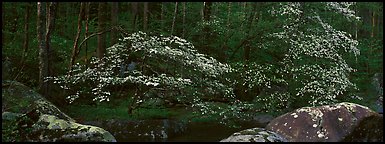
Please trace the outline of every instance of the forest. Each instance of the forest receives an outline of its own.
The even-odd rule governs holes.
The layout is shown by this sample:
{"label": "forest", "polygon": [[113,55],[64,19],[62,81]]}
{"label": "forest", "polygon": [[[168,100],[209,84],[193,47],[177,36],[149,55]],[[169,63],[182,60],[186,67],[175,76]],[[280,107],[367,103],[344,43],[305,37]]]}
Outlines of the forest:
{"label": "forest", "polygon": [[[367,107],[372,111],[382,114],[383,92],[383,2],[118,2],[2,2],[2,108],[3,118],[2,141],[56,141],[51,139],[41,140],[38,135],[50,133],[42,130],[34,130],[36,124],[29,124],[23,117],[42,112],[39,105],[24,98],[16,99],[23,91],[11,85],[23,85],[28,97],[30,90],[35,92],[68,116],[62,116],[80,124],[97,126],[107,130],[119,141],[219,141],[240,130],[255,127],[266,127],[255,119],[263,118],[272,119],[300,108],[309,107],[317,107],[347,102]],[[5,112],[22,113],[15,121],[10,120],[11,125],[5,128]],[[33,129],[30,134],[21,130],[22,122],[27,122],[26,127]],[[43,119],[36,118],[37,123]]]}

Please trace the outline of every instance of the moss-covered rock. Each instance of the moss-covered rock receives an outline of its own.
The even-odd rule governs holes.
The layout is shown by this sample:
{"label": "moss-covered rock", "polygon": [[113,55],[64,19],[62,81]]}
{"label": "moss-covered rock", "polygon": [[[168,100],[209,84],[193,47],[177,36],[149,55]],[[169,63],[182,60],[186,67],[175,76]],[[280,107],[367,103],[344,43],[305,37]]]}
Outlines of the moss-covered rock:
{"label": "moss-covered rock", "polygon": [[[319,107],[305,107],[297,109],[295,111],[287,113],[276,118],[269,123],[266,127],[266,129],[277,133],[285,137],[288,141],[295,142],[335,142],[347,140],[346,137],[355,133],[362,133],[363,131],[357,129],[360,127],[367,130],[370,129],[374,130],[375,129],[380,132],[382,137],[383,128],[374,126],[368,127],[366,119],[372,117],[371,119],[376,119],[381,116],[375,112],[371,110],[367,107],[352,103],[344,102],[339,104],[321,106]],[[363,136],[366,137],[376,137],[376,139],[370,140],[361,140],[355,139],[355,141],[372,141],[381,140],[381,138],[378,139],[377,136]],[[378,121],[373,122],[379,125],[380,120],[376,120]],[[377,134],[371,133],[375,135]]]}
{"label": "moss-covered rock", "polygon": [[64,119],[70,121],[75,121],[67,115],[59,110],[55,105],[48,101],[38,93],[34,91],[30,88],[18,82],[14,81],[7,80],[3,80],[2,83],[2,109],[6,111],[16,113],[20,113],[24,114],[29,112],[32,110],[38,110],[40,113],[54,115],[62,119]]}
{"label": "moss-covered rock", "polygon": [[107,131],[98,127],[87,125],[78,124],[71,118],[61,111],[55,106],[40,95],[29,88],[18,82],[10,81],[3,81],[2,86],[2,128],[3,126],[2,135],[2,142],[48,142],[63,141],[76,142],[91,141],[112,142],[116,142],[116,139]]}
{"label": "moss-covered rock", "polygon": [[84,125],[69,121],[64,120],[52,115],[42,114],[39,119],[32,127],[32,131],[29,135],[30,137],[30,141],[41,141],[46,142],[55,141],[78,142],[89,141],[112,142],[116,142],[115,138],[107,131],[101,128],[93,126],[88,125]]}
{"label": "moss-covered rock", "polygon": [[227,138],[220,141],[221,142],[286,142],[287,140],[278,134],[277,134],[274,132],[269,131],[262,128],[251,128],[253,129],[248,129],[237,132],[233,134]]}

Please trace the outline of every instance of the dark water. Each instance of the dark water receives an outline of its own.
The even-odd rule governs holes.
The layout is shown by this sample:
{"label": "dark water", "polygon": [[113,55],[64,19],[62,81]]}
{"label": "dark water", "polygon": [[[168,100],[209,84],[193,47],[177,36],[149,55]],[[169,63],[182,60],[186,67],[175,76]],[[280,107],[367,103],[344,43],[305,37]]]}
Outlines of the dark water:
{"label": "dark water", "polygon": [[190,142],[217,142],[228,137],[229,136],[234,133],[244,129],[248,129],[245,127],[235,128],[231,128],[227,126],[215,123],[190,123],[187,128],[185,132],[181,135],[173,137],[170,137],[170,138],[166,140],[172,142],[178,142],[176,141],[183,142],[187,141]]}
{"label": "dark water", "polygon": [[185,122],[166,119],[161,120],[152,120],[130,121],[120,121],[116,120],[100,122],[87,122],[83,123],[97,126],[102,128],[108,131],[113,135],[114,135],[118,142],[217,142],[221,140],[226,138],[235,132],[250,128],[260,127],[260,125],[248,122],[238,123],[239,127],[235,128],[224,125],[218,123],[210,122]]}

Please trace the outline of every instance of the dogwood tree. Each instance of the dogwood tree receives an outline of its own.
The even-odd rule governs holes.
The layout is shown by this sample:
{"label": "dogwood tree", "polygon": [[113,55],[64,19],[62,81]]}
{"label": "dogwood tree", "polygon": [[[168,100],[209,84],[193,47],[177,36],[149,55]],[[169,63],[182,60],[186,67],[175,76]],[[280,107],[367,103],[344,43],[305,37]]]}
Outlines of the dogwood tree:
{"label": "dogwood tree", "polygon": [[[121,39],[119,43],[107,48],[107,54],[104,58],[100,59],[93,57],[88,68],[84,65],[75,64],[71,75],[65,75],[52,78],[53,80],[71,93],[67,98],[71,103],[82,95],[88,95],[93,97],[93,101],[109,101],[111,94],[111,86],[129,84],[133,84],[139,87],[146,87],[146,89],[141,91],[141,96],[136,97],[135,101],[139,103],[156,96],[156,97],[166,99],[173,99],[177,102],[186,103],[200,102],[200,99],[204,96],[209,96],[221,93],[221,96],[233,97],[232,88],[223,84],[222,75],[231,71],[231,66],[219,62],[213,58],[197,52],[193,45],[185,40],[175,36],[151,36],[145,33],[139,32],[131,34]],[[127,64],[132,67],[134,62],[137,64],[135,68],[130,68],[126,69]],[[161,91],[167,91],[167,95],[166,93]],[[171,98],[169,94],[173,94]]]}
{"label": "dogwood tree", "polygon": [[294,107],[299,107],[307,104],[316,105],[328,104],[336,101],[338,96],[341,96],[356,86],[349,79],[349,73],[355,71],[347,63],[344,59],[344,53],[351,53],[356,56],[360,54],[357,48],[358,42],[352,38],[352,36],[346,32],[342,31],[336,29],[326,21],[328,15],[325,13],[330,12],[337,13],[345,17],[347,22],[360,19],[355,14],[351,7],[355,3],[340,2],[306,3],[300,2],[289,2],[287,3],[281,3],[279,8],[274,9],[270,12],[278,17],[283,18],[285,22],[282,26],[283,31],[269,35],[281,40],[286,48],[284,60],[282,62],[284,66],[282,70],[291,93]]}

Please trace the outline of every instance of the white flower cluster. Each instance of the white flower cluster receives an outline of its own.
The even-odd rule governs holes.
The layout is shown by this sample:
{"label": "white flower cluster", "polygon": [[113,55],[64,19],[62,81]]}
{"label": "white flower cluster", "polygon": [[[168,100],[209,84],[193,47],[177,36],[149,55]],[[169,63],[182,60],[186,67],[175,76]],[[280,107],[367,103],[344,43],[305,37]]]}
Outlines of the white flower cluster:
{"label": "white flower cluster", "polygon": [[[309,104],[316,105],[329,103],[335,101],[337,96],[347,92],[348,88],[355,88],[355,86],[348,78],[348,73],[354,70],[350,67],[342,57],[343,52],[352,52],[355,56],[359,55],[359,50],[357,49],[358,41],[351,38],[351,36],[345,32],[337,30],[327,23],[325,23],[315,10],[309,10],[313,16],[302,16],[302,20],[305,23],[296,23],[300,17],[299,14],[302,11],[298,5],[293,3],[288,3],[282,6],[278,14],[288,15],[287,19],[293,19],[292,16],[297,16],[298,19],[292,20],[283,26],[284,30],[279,33],[272,34],[272,36],[282,39],[291,46],[288,48],[288,52],[285,56],[284,61],[285,66],[283,72],[293,76],[287,79],[295,79],[291,82],[296,82],[297,89],[295,87],[297,97],[310,97]],[[348,9],[351,3],[327,3],[326,4],[328,10],[334,10],[343,14],[348,18],[354,16],[354,11]],[[312,28],[306,27],[306,25],[312,25]]]}
{"label": "white flower cluster", "polygon": [[[65,75],[53,78],[54,82],[60,84],[65,89],[70,90],[73,94],[67,97],[71,103],[83,93],[88,93],[94,96],[93,100],[101,102],[105,100],[109,102],[109,97],[111,93],[108,88],[110,86],[119,85],[127,83],[132,83],[141,85],[145,85],[149,87],[164,87],[178,89],[182,89],[188,86],[195,86],[199,85],[207,87],[213,91],[222,91],[226,93],[231,90],[215,79],[223,74],[231,71],[231,67],[227,64],[223,64],[211,57],[199,53],[195,50],[193,45],[185,40],[178,37],[149,36],[145,33],[141,32],[137,32],[120,40],[120,42],[108,48],[106,56],[100,60],[94,57],[90,60],[91,67],[85,68],[85,66],[78,64],[74,65],[71,76]],[[146,60],[153,60],[157,62],[156,65],[164,64],[161,65],[169,65],[174,66],[174,70],[178,69],[182,72],[188,70],[188,73],[179,74],[171,76],[162,72],[150,75],[146,75],[139,69],[119,71],[120,68],[125,67],[133,55],[140,55],[141,63],[141,67],[147,66],[151,68],[156,66],[149,64],[145,65]],[[91,87],[88,91],[82,87]]]}
{"label": "white flower cluster", "polygon": [[354,20],[360,20],[360,17],[356,16],[355,11],[349,8],[350,6],[355,5],[356,5],[356,2],[326,2],[327,6],[330,10],[333,10],[344,15],[349,20],[353,19]]}

